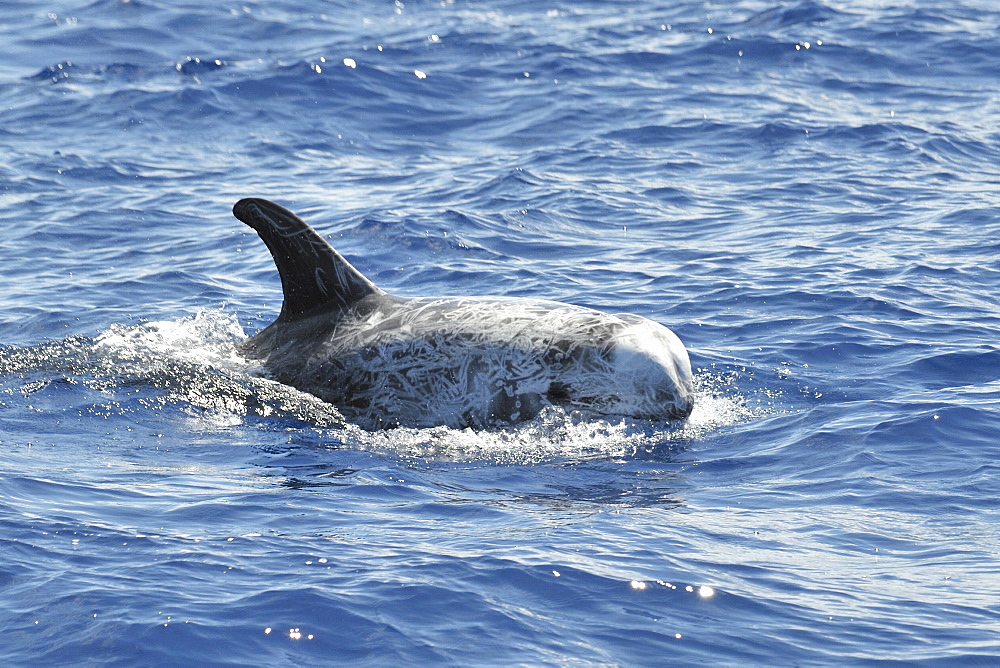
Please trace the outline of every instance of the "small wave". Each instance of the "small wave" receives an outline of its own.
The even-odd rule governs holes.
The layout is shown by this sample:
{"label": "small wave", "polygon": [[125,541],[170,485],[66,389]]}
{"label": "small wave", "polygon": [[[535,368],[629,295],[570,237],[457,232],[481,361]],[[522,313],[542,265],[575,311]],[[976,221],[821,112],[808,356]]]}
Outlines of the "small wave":
{"label": "small wave", "polygon": [[771,29],[778,28],[822,25],[844,14],[820,3],[806,1],[790,5],[766,10],[756,14],[745,20],[743,24],[748,27],[759,27]]}
{"label": "small wave", "polygon": [[65,61],[50,65],[45,67],[35,74],[28,78],[38,81],[49,81],[56,83],[69,78],[74,67],[72,61]]}
{"label": "small wave", "polygon": [[225,67],[230,63],[221,59],[203,59],[199,57],[189,56],[175,64],[176,71],[186,75],[197,76],[203,73],[214,71]]}
{"label": "small wave", "polygon": [[188,56],[172,63],[166,62],[155,64],[138,64],[127,62],[118,62],[94,65],[81,65],[68,60],[45,66],[34,74],[27,77],[28,80],[58,84],[73,81],[90,85],[105,85],[112,89],[125,85],[139,85],[147,87],[156,80],[162,80],[172,74],[178,74],[200,83],[200,77],[230,67],[230,61],[217,58],[205,58]]}
{"label": "small wave", "polygon": [[470,462],[484,462],[503,465],[530,464],[552,461],[583,461],[597,459],[634,457],[638,453],[669,452],[676,444],[669,430],[652,430],[638,423],[627,421],[585,420],[558,407],[548,407],[532,420],[503,429],[492,430],[454,429],[446,427],[422,428],[400,428],[379,432],[367,432],[350,425],[347,431],[358,445],[366,450],[383,452],[406,459]]}

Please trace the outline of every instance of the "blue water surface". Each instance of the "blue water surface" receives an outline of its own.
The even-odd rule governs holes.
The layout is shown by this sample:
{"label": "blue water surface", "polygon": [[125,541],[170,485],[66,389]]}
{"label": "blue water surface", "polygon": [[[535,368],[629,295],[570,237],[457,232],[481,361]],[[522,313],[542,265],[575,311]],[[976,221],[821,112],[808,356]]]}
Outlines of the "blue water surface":
{"label": "blue water surface", "polygon": [[[11,0],[0,5],[0,660],[5,665],[813,665],[817,664],[998,665],[1000,659],[1000,8],[985,0],[616,3],[583,1],[205,2],[150,0]],[[235,200],[266,196],[303,215],[377,285],[401,295],[504,295],[546,298],[651,318],[673,328],[690,349],[698,386],[697,410],[683,427],[550,414],[507,430],[397,429],[373,434],[341,421],[336,408],[272,381],[236,354],[235,344],[272,321],[281,305],[280,280],[261,240],[229,214]]]}

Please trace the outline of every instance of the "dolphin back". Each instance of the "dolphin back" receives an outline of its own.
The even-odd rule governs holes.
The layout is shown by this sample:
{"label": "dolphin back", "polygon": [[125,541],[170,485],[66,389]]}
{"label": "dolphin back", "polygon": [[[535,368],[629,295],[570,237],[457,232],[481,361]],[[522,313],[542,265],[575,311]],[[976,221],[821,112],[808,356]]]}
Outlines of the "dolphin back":
{"label": "dolphin back", "polygon": [[372,294],[385,294],[342,257],[302,219],[279,205],[261,198],[245,198],[236,203],[233,210],[234,216],[255,230],[269,249],[281,278],[283,293],[283,305],[278,320],[286,322],[315,312],[319,309],[342,310]]}

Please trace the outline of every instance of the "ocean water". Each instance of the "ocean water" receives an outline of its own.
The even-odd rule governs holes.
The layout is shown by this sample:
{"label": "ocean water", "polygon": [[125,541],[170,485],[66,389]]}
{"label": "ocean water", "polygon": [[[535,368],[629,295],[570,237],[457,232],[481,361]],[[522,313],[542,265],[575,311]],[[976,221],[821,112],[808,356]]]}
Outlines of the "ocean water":
{"label": "ocean water", "polygon": [[[618,3],[501,1],[255,2],[12,0],[0,4],[0,660],[5,665],[635,665],[1000,665],[1000,8],[984,0]],[[261,241],[229,213],[244,196],[268,197],[300,213],[376,284],[399,295],[526,295],[645,316],[673,328],[690,350],[698,386],[697,409],[684,427],[622,420],[583,421],[555,412],[506,430],[401,429],[372,433],[344,423],[335,407],[272,381],[236,354],[235,345],[273,320],[282,304],[278,276]]]}

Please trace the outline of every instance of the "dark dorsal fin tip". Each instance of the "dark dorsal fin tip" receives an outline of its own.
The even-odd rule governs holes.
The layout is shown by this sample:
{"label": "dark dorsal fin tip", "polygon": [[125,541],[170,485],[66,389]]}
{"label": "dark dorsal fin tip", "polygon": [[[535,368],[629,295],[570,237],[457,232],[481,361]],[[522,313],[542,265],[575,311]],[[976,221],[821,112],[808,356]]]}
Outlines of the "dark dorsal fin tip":
{"label": "dark dorsal fin tip", "polygon": [[280,319],[293,319],[309,313],[321,307],[332,309],[343,309],[372,294],[382,294],[380,290],[352,266],[303,220],[285,208],[267,200],[258,198],[245,198],[237,202],[233,209],[234,216],[255,230],[270,250],[281,278],[284,298]]}

